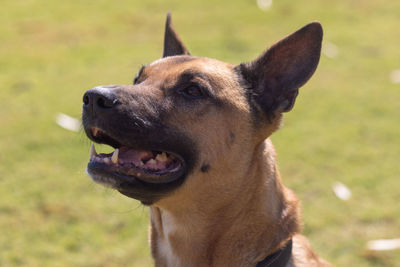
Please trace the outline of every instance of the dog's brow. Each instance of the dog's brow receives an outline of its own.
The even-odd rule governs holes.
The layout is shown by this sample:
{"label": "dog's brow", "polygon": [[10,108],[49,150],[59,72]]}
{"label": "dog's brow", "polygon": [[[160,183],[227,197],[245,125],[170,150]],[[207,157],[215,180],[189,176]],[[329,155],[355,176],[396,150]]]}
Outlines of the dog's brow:
{"label": "dog's brow", "polygon": [[190,79],[199,78],[208,82],[209,80],[207,76],[207,75],[204,74],[195,70],[189,69],[187,70],[186,70],[180,75],[181,79]]}
{"label": "dog's brow", "polygon": [[201,83],[199,84],[206,85],[207,89],[208,93],[209,91],[210,96],[214,96],[215,91],[214,90],[214,89],[217,85],[214,79],[207,74],[194,69],[188,69],[184,71],[183,71],[179,78],[178,83],[181,83],[198,80]]}
{"label": "dog's brow", "polygon": [[203,89],[208,96],[208,98],[214,101],[218,106],[222,106],[222,103],[215,94],[213,87],[215,87],[214,81],[205,73],[203,73],[195,69],[185,69],[179,76],[175,85],[179,87],[188,85],[189,83],[194,82],[203,88]]}
{"label": "dog's brow", "polygon": [[196,70],[191,69],[187,69],[180,74],[177,79],[175,86],[183,86],[186,84],[193,82],[203,86],[210,94],[211,92],[211,82],[208,76]]}

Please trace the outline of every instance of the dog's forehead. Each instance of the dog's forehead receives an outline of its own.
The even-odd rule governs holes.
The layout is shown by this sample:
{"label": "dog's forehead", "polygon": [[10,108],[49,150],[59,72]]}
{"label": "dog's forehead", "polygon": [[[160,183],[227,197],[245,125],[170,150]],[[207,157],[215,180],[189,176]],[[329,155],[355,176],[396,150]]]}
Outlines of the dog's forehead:
{"label": "dog's forehead", "polygon": [[233,70],[233,65],[214,59],[202,57],[184,56],[171,56],[173,57],[168,57],[157,60],[148,65],[145,69],[146,73],[150,76],[152,75],[169,77],[178,76],[183,73],[191,72],[195,73],[199,73],[207,75],[211,77],[222,79],[225,77],[231,77]]}

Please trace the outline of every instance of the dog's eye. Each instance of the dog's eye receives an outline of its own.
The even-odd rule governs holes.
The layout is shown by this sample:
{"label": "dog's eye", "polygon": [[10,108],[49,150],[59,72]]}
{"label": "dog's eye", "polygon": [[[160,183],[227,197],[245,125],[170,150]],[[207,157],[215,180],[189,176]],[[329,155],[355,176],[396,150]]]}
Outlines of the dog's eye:
{"label": "dog's eye", "polygon": [[204,94],[202,90],[198,87],[194,85],[190,85],[181,91],[184,96],[192,98],[199,98],[204,96]]}

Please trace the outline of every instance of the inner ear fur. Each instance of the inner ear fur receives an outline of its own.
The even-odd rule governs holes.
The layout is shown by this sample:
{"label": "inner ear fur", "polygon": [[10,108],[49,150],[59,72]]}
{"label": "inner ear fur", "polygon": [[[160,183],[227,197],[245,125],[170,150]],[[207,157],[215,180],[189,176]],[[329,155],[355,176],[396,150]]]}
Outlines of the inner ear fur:
{"label": "inner ear fur", "polygon": [[257,110],[262,110],[269,119],[282,112],[287,112],[291,110],[293,106],[300,87],[307,82],[314,72],[319,62],[323,32],[320,23],[316,22],[312,22],[273,45],[252,62],[240,64],[237,68],[240,74],[247,84],[247,88],[250,98],[251,104],[257,105]]}
{"label": "inner ear fur", "polygon": [[164,39],[163,58],[166,57],[178,55],[190,55],[190,54],[185,46],[174,29],[172,25],[171,18],[171,14],[169,13],[168,12],[166,21]]}

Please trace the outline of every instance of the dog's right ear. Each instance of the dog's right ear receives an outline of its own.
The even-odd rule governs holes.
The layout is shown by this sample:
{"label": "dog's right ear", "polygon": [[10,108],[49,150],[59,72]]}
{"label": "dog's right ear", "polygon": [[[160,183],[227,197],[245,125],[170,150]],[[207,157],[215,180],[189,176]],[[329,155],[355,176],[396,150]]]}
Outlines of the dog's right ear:
{"label": "dog's right ear", "polygon": [[165,28],[164,42],[163,57],[163,58],[166,57],[178,55],[190,55],[190,54],[176,32],[172,26],[171,21],[171,15],[168,11]]}
{"label": "dog's right ear", "polygon": [[317,22],[312,22],[278,42],[262,54],[255,60],[249,63],[241,64],[236,68],[243,79],[245,80],[250,103],[255,109],[263,113],[270,119],[283,112],[290,111],[294,104],[299,89],[313,74],[319,62],[323,32],[321,25]]}

